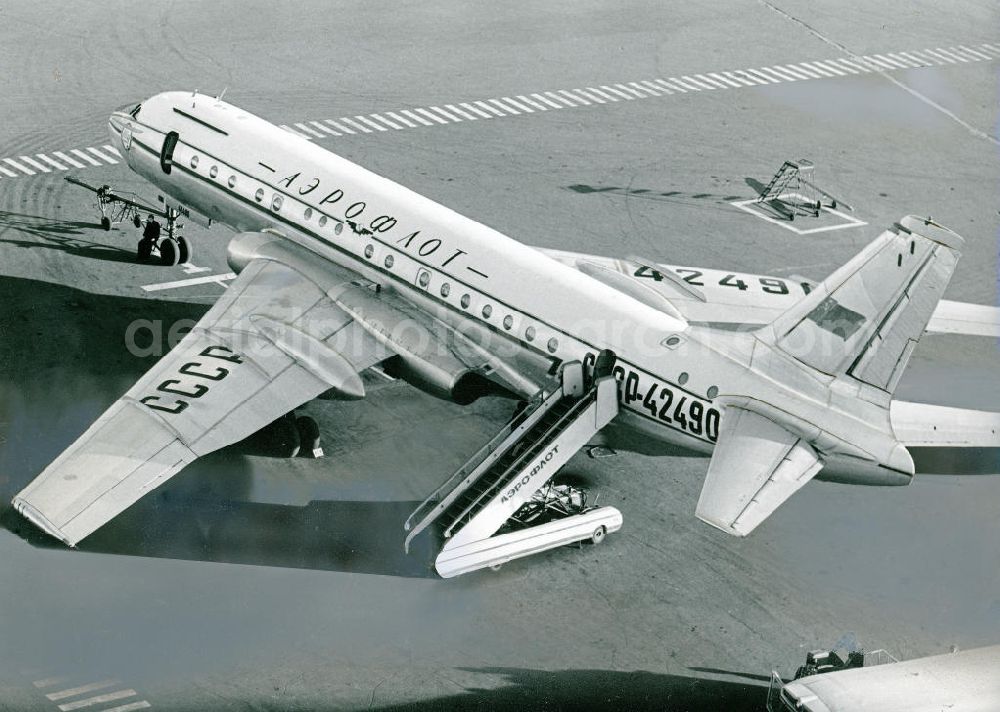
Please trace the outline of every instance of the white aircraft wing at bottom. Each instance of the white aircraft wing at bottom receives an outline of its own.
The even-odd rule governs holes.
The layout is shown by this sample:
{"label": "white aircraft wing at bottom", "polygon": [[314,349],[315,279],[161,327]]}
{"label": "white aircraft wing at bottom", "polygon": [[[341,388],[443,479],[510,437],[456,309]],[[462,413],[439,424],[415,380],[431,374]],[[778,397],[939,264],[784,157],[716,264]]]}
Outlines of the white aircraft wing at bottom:
{"label": "white aircraft wing at bottom", "polygon": [[729,406],[722,417],[718,439],[696,510],[698,518],[730,534],[746,536],[821,469],[822,463],[812,446],[766,417],[742,408]]}
{"label": "white aircraft wing at bottom", "polygon": [[188,335],[13,500],[14,507],[39,528],[73,546],[200,456],[247,437],[298,406],[333,387],[348,396],[361,397],[364,391],[357,373],[387,356],[371,336],[333,303],[321,287],[297,271],[279,263],[261,260],[250,263]]}

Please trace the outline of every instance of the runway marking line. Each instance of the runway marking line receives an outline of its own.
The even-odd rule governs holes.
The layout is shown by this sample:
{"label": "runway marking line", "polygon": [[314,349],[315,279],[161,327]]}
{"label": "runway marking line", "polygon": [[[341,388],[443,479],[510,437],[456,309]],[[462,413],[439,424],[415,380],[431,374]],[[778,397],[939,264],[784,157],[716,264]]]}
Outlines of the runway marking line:
{"label": "runway marking line", "polygon": [[[45,693],[45,697],[48,701],[56,704],[56,708],[61,712],[72,712],[85,709],[95,708],[102,712],[131,712],[135,710],[152,708],[152,704],[147,700],[129,699],[138,697],[139,692],[130,688],[126,688],[120,680],[111,678],[90,682],[83,682],[78,676],[73,686]],[[32,684],[38,691],[69,684],[74,676],[60,675],[33,680]],[[22,675],[29,679],[39,674],[40,669],[22,671]],[[110,708],[105,705],[122,702]]]}
{"label": "runway marking line", "polygon": [[57,701],[91,692],[95,692],[110,687],[120,684],[118,680],[112,679],[108,679],[46,694],[47,698],[52,701]]}
{"label": "runway marking line", "polygon": [[[308,140],[386,132],[389,128],[398,130],[547,112],[551,109],[575,108],[683,93],[752,87],[813,79],[840,78],[870,73],[886,73],[912,69],[1000,60],[1000,44],[983,43],[975,46],[960,45],[807,61],[797,63],[641,80],[605,85],[558,90],[423,107],[415,107],[365,115],[279,124],[281,129]],[[120,151],[108,144],[45,154],[0,158],[0,180],[34,176],[60,170],[78,169],[117,164],[122,158]]]}
{"label": "runway marking line", "polygon": [[160,283],[144,285],[140,288],[148,293],[176,289],[205,284],[215,283],[224,288],[228,285],[224,283],[236,278],[236,273],[222,273],[218,274]]}
{"label": "runway marking line", "polygon": [[75,701],[58,705],[60,712],[71,712],[75,710],[107,702],[111,702],[131,697],[137,696],[138,693],[132,689],[125,689]]}
{"label": "runway marking line", "polygon": [[[843,212],[826,206],[821,206],[821,211],[840,218],[843,222],[836,223],[829,225],[807,229],[801,229],[795,226],[792,221],[776,219],[751,207],[759,202],[757,198],[731,202],[730,204],[737,208],[768,222],[778,225],[799,235],[808,235],[868,225],[867,223]],[[807,197],[797,193],[791,192],[782,194],[776,198],[787,203],[789,199],[796,199],[803,203],[810,202]]]}

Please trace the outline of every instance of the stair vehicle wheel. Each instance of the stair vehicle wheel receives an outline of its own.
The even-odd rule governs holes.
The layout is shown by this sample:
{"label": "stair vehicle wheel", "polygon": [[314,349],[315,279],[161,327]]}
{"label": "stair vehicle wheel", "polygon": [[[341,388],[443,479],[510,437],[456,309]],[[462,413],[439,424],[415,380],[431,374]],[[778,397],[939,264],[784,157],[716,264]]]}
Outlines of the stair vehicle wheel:
{"label": "stair vehicle wheel", "polygon": [[607,530],[605,526],[601,525],[595,529],[591,537],[591,540],[594,545],[597,545],[601,543],[605,540],[607,534]]}
{"label": "stair vehicle wheel", "polygon": [[111,221],[109,217],[103,216],[100,223],[102,228],[106,231],[110,231],[111,227]]}
{"label": "stair vehicle wheel", "polygon": [[178,260],[180,264],[185,264],[189,263],[191,255],[191,246],[189,241],[182,236],[176,238],[178,249],[178,253],[179,257]]}
{"label": "stair vehicle wheel", "polygon": [[504,564],[500,563],[496,563],[489,566],[490,570],[496,572],[500,570]]}
{"label": "stair vehicle wheel", "polygon": [[169,238],[160,241],[159,246],[161,264],[165,266],[176,266],[179,262],[179,250],[176,242]]}
{"label": "stair vehicle wheel", "polygon": [[322,457],[323,453],[319,426],[313,418],[309,416],[299,416],[295,419],[295,423],[299,438],[301,450],[301,454],[317,458]]}

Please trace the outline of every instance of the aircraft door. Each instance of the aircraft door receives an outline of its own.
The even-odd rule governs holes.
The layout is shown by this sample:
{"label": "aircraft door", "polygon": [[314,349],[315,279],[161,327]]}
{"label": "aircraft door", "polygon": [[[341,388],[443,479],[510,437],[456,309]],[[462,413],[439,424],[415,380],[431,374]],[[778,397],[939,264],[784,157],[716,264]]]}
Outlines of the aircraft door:
{"label": "aircraft door", "polygon": [[166,134],[160,156],[160,162],[161,168],[165,174],[170,174],[172,169],[173,161],[173,153],[179,138],[178,132],[172,131]]}

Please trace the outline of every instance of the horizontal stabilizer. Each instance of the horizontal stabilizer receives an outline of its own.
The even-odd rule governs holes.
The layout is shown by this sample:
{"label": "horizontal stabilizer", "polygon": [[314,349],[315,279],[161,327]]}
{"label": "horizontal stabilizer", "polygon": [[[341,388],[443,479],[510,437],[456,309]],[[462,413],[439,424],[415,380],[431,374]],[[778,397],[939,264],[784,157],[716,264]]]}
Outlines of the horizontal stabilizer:
{"label": "horizontal stabilizer", "polygon": [[733,535],[746,536],[770,515],[780,505],[820,471],[822,464],[812,446],[770,419],[741,407],[729,406],[722,417],[718,439],[696,510],[697,518]]}
{"label": "horizontal stabilizer", "polygon": [[994,338],[1000,339],[1000,308],[994,306],[975,304],[945,300],[941,300],[933,314],[927,326],[928,333],[956,334]]}
{"label": "horizontal stabilizer", "polygon": [[890,410],[891,423],[896,437],[905,446],[934,447],[1000,448],[1000,413],[982,411],[903,401],[893,401]]}

